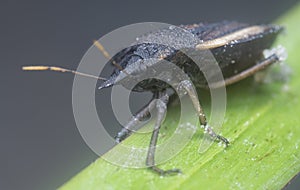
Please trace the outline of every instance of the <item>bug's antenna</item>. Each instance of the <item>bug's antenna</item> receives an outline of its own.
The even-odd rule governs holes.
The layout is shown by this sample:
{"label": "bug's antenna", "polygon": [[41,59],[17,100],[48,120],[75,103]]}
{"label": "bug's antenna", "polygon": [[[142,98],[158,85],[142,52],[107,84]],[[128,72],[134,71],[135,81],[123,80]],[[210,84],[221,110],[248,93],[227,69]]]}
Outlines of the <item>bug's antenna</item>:
{"label": "bug's antenna", "polygon": [[[29,71],[42,71],[47,70],[59,72],[67,72],[72,73],[76,75],[85,76],[85,77],[94,78],[100,80],[107,81],[108,79],[101,77],[80,72],[73,70],[68,69],[60,67],[52,66],[24,66],[23,65],[22,70]],[[101,43],[96,40],[94,40],[94,44],[105,57],[110,60],[111,58],[111,57],[107,51],[105,49]],[[126,71],[124,71],[124,69],[113,60],[112,59],[112,64],[118,68],[121,71],[128,75]]]}
{"label": "bug's antenna", "polygon": [[72,73],[76,75],[84,76],[86,77],[95,78],[99,80],[103,80],[105,81],[108,79],[100,77],[84,73],[73,70],[68,69],[54,66],[24,66],[23,65],[22,70],[31,71],[40,71],[47,70],[59,72],[67,72]]}
{"label": "bug's antenna", "polygon": [[[94,44],[105,57],[109,60],[112,58],[109,54],[105,49],[103,45],[98,41],[96,40],[94,40]],[[112,59],[112,64],[116,67],[121,71],[124,71],[124,69],[118,64],[113,60]]]}

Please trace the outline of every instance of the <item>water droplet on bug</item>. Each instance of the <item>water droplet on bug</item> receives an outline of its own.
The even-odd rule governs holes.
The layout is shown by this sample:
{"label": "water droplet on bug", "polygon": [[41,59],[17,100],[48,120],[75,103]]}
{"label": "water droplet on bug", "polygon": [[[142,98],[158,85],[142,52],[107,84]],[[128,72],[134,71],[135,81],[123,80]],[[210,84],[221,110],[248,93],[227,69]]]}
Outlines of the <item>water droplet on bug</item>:
{"label": "water droplet on bug", "polygon": [[170,25],[172,26],[169,26],[170,31],[171,30],[174,30],[176,26]]}

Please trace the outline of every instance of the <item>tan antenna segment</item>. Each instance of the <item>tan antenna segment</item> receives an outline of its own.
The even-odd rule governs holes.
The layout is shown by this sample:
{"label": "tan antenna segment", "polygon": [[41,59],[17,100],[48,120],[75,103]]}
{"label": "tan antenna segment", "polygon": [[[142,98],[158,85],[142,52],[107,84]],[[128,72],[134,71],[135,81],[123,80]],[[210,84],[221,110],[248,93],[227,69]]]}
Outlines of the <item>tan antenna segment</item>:
{"label": "tan antenna segment", "polygon": [[[24,66],[23,65],[22,70],[31,71],[40,71],[47,70],[59,72],[67,72],[82,76],[93,78],[106,81],[108,79],[100,77],[84,73],[73,70],[68,69],[60,67],[52,66]],[[107,51],[105,49],[101,43],[100,43],[96,40],[94,40],[94,44],[105,57],[110,60],[111,58],[111,57]],[[121,71],[128,75],[121,66],[117,64],[113,59],[112,61],[113,65],[115,66]]]}
{"label": "tan antenna segment", "polygon": [[23,65],[22,70],[31,71],[40,71],[47,70],[59,72],[66,72],[73,73],[73,74],[87,77],[94,78],[99,80],[103,80],[105,81],[108,79],[100,77],[99,77],[92,75],[80,72],[73,70],[71,70],[64,68],[52,66],[24,66]]}
{"label": "tan antenna segment", "polygon": [[[109,54],[105,49],[103,45],[96,40],[94,40],[94,44],[105,57],[109,60],[112,58]],[[120,71],[121,71],[125,70],[113,60],[112,59],[112,64],[117,67]]]}

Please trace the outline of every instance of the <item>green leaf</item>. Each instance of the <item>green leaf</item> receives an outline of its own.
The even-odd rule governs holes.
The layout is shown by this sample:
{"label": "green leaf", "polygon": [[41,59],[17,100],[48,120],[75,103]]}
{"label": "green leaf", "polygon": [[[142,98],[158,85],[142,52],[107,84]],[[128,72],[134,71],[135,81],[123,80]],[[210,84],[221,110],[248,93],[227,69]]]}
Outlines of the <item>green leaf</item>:
{"label": "green leaf", "polygon": [[[227,88],[228,101],[225,122],[222,129],[222,134],[230,139],[231,145],[226,148],[219,146],[216,142],[203,154],[198,154],[199,140],[201,133],[200,129],[185,149],[165,164],[160,165],[161,168],[168,169],[176,167],[180,168],[185,174],[168,177],[161,177],[146,169],[132,169],[115,166],[100,158],[78,174],[60,188],[61,190],[94,189],[200,189],[281,189],[294,176],[300,171],[300,122],[299,118],[300,108],[300,74],[299,54],[300,34],[299,22],[300,14],[300,6],[298,6],[279,19],[277,23],[285,26],[287,31],[277,42],[287,48],[289,56],[287,61],[293,72],[287,84],[276,82],[266,84],[256,85],[249,79]],[[163,126],[161,139],[167,138],[171,134],[173,122],[172,118],[177,117],[178,112],[171,109]],[[125,141],[129,144],[133,143],[137,144],[149,141],[137,135],[133,135]],[[210,105],[204,105],[207,113]],[[112,150],[106,154],[113,154]]]}

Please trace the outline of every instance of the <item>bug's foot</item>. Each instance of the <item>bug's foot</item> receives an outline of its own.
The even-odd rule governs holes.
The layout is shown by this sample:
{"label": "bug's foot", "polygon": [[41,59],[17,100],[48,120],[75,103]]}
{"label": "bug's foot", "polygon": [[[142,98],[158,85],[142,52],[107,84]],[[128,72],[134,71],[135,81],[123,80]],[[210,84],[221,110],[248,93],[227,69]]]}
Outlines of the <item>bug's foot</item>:
{"label": "bug's foot", "polygon": [[118,134],[116,137],[115,135],[115,140],[117,143],[121,143],[122,141],[126,139],[127,135],[119,136]]}
{"label": "bug's foot", "polygon": [[183,174],[182,173],[180,169],[173,168],[175,169],[165,170],[161,169],[155,166],[153,166],[148,169],[150,169],[154,172],[160,175],[161,176],[170,176],[179,174]]}
{"label": "bug's foot", "polygon": [[122,142],[124,140],[130,135],[130,131],[128,129],[124,128],[115,136],[115,141],[118,143]]}
{"label": "bug's foot", "polygon": [[118,143],[118,144],[122,141],[125,139],[118,135],[120,134],[117,134],[114,138],[116,143]]}
{"label": "bug's foot", "polygon": [[122,139],[117,136],[113,137],[115,138],[115,142],[119,144],[123,139]]}
{"label": "bug's foot", "polygon": [[218,135],[217,134],[217,138],[218,140],[223,142],[224,144],[225,142],[226,147],[228,147],[230,143],[229,142],[225,137]]}

